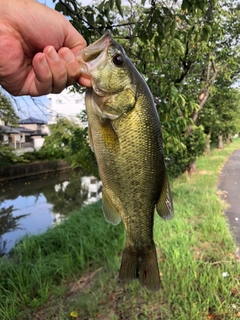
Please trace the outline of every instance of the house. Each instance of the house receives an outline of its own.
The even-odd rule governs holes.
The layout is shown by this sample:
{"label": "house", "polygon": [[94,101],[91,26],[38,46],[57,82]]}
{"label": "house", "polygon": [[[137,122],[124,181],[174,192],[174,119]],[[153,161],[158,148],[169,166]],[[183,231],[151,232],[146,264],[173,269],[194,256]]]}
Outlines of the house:
{"label": "house", "polygon": [[28,148],[40,149],[44,142],[44,136],[48,135],[49,131],[48,127],[44,121],[31,117],[24,120],[19,120],[19,126],[14,128],[9,126],[6,126],[2,120],[0,122],[0,139],[4,144],[8,144],[15,149]]}
{"label": "house", "polygon": [[9,127],[10,126],[5,126],[3,122],[1,120],[0,129],[0,142],[7,144],[14,145],[15,149],[17,148],[17,143],[19,143],[20,139],[20,131],[17,130],[17,129]]}
{"label": "house", "polygon": [[18,121],[20,131],[22,132],[22,137],[25,143],[29,143],[30,142],[32,143],[34,148],[36,149],[40,149],[44,142],[44,136],[48,135],[49,133],[49,129],[45,121],[31,117],[28,118],[23,120]]}

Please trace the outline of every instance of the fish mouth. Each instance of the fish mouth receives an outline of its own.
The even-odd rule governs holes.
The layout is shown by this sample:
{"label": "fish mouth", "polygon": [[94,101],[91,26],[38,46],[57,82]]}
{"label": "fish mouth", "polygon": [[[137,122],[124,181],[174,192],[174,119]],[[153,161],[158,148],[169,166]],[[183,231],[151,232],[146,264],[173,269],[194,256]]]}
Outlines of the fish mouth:
{"label": "fish mouth", "polygon": [[85,48],[81,51],[81,57],[84,62],[88,64],[90,62],[97,59],[102,52],[107,50],[107,49],[111,44],[112,40],[112,36],[109,30],[107,30],[100,39],[99,39],[90,45]]}
{"label": "fish mouth", "polygon": [[100,39],[99,39],[85,48],[81,50],[80,57],[80,59],[82,63],[81,71],[86,77],[91,79],[92,77],[92,72],[96,67],[103,66],[106,59],[107,54],[109,46],[112,44],[113,39],[110,31],[108,30],[107,30]]}

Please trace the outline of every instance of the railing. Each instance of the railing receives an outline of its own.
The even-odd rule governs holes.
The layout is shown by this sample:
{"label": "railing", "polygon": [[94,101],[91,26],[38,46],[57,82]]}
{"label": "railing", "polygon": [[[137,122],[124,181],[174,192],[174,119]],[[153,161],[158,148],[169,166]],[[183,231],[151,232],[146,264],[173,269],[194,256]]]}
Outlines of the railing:
{"label": "railing", "polygon": [[[33,142],[27,142],[23,143],[19,142],[16,142],[16,149],[30,148],[34,148],[34,146]],[[13,143],[9,143],[9,145],[13,148],[15,148],[15,144]]]}
{"label": "railing", "polygon": [[21,148],[27,148],[31,147],[34,148],[34,146],[33,142],[24,142],[26,143],[21,143]]}

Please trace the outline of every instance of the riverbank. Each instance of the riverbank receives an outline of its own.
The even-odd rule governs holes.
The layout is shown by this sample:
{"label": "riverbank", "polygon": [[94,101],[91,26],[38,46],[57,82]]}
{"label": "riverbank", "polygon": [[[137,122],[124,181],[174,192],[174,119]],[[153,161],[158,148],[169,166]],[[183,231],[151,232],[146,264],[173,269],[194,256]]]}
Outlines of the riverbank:
{"label": "riverbank", "polygon": [[38,161],[30,163],[23,163],[9,166],[2,168],[0,168],[0,182],[7,181],[14,179],[22,178],[45,173],[64,170],[68,170],[72,168],[71,167],[69,163],[64,160],[57,160],[53,161]]}
{"label": "riverbank", "polygon": [[72,214],[61,224],[39,236],[27,237],[16,247],[13,262],[5,258],[0,260],[0,316],[1,320],[28,319],[57,319],[61,320],[70,319],[143,319],[152,320],[156,319],[179,320],[192,319],[196,320],[211,319],[237,319],[240,314],[240,263],[235,253],[236,247],[223,210],[225,205],[219,198],[216,188],[219,171],[230,154],[239,147],[239,138],[223,150],[213,150],[211,156],[197,159],[197,173],[190,176],[184,175],[173,181],[172,190],[176,217],[171,221],[164,221],[155,216],[154,235],[157,249],[162,288],[161,292],[151,293],[140,287],[138,281],[128,283],[120,282],[117,278],[124,241],[124,233],[122,224],[115,227],[105,222],[101,209],[101,202],[86,207]]}

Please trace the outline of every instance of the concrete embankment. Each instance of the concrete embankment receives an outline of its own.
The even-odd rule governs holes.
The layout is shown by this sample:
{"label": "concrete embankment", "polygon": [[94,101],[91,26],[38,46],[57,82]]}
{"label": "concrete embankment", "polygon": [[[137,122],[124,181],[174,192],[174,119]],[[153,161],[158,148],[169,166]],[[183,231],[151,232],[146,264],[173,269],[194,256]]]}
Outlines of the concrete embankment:
{"label": "concrete embankment", "polygon": [[59,160],[55,161],[47,161],[30,163],[14,165],[13,166],[5,167],[0,169],[0,181],[3,181],[21,178],[45,173],[57,171],[70,169],[72,167],[66,161],[62,160]]}

